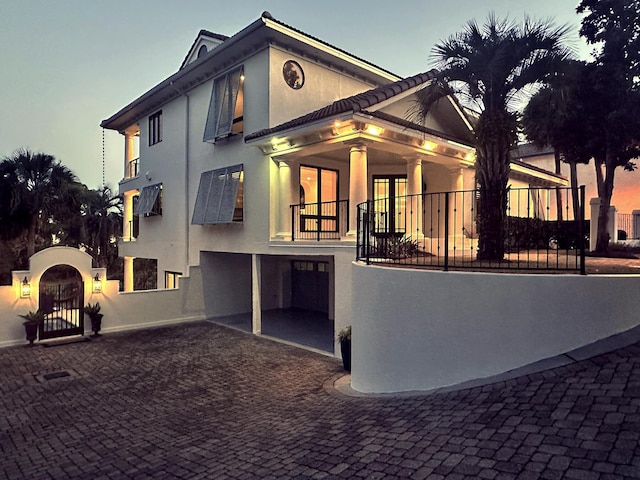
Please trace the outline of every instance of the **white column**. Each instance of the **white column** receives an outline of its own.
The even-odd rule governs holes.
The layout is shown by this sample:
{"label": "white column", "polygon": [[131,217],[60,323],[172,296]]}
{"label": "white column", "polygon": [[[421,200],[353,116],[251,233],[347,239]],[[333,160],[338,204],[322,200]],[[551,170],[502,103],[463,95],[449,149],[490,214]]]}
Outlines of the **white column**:
{"label": "white column", "polygon": [[455,170],[450,171],[451,179],[451,191],[463,191],[464,187],[463,168],[453,169]]}
{"label": "white column", "polygon": [[[461,248],[459,242],[462,242],[462,249],[470,247],[464,245],[464,233],[463,228],[471,228],[470,219],[468,214],[465,210],[465,201],[470,201],[470,198],[465,198],[463,193],[458,193],[464,191],[464,183],[463,168],[450,170],[450,185],[452,193],[449,198],[449,216],[450,220],[449,224],[450,240],[449,238],[450,245],[454,245],[458,248]],[[466,219],[467,225],[463,224]]]}
{"label": "white column", "polygon": [[123,230],[122,237],[123,241],[132,241],[133,239],[132,225],[133,219],[133,203],[134,191],[129,192],[125,192],[124,195],[123,225]]}
{"label": "white column", "polygon": [[133,263],[134,257],[124,256],[124,292],[130,292],[134,290],[134,272]]}
{"label": "white column", "polygon": [[257,335],[261,334],[261,260],[260,255],[252,254],[252,332]]}
{"label": "white column", "polygon": [[407,194],[410,200],[407,205],[411,212],[410,219],[410,224],[407,224],[408,234],[411,238],[415,240],[424,236],[422,227],[423,223],[422,203],[422,186],[423,182],[422,167],[422,157],[407,157]]}
{"label": "white column", "polygon": [[134,135],[130,133],[126,132],[124,133],[125,139],[125,143],[124,166],[124,178],[130,178],[134,175],[130,171],[130,163],[134,158]]}
{"label": "white column", "polygon": [[349,192],[349,229],[346,236],[356,236],[357,232],[357,206],[367,200],[367,181],[368,177],[367,168],[367,146],[361,143],[359,143],[350,147],[350,169]]}
{"label": "white column", "polygon": [[278,164],[279,188],[279,210],[278,229],[277,236],[284,239],[291,236],[293,226],[291,222],[292,215],[291,210],[291,206],[294,202],[293,197],[294,188],[292,184],[291,166],[287,162],[279,161]]}
{"label": "white column", "polygon": [[633,210],[632,213],[632,238],[635,239],[640,239],[640,210]]}

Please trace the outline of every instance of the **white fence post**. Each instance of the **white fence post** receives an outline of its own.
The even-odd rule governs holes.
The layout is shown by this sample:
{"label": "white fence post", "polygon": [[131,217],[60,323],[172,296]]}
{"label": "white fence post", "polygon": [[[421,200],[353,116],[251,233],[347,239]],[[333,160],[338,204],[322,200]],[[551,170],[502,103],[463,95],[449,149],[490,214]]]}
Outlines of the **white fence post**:
{"label": "white fence post", "polygon": [[632,225],[631,238],[636,239],[640,239],[640,210],[634,210],[632,213]]}

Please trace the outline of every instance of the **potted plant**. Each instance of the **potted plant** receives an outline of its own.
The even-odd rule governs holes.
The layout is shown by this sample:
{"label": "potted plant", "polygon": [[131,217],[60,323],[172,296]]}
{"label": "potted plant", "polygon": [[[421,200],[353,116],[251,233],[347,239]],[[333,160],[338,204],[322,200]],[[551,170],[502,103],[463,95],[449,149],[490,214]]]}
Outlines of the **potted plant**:
{"label": "potted plant", "polygon": [[22,323],[25,326],[26,338],[30,343],[28,345],[33,346],[34,342],[37,338],[38,334],[38,330],[40,326],[44,321],[44,312],[39,309],[36,312],[30,311],[26,314],[19,316],[26,320]]}
{"label": "potted plant", "polygon": [[98,336],[101,328],[101,322],[104,314],[99,313],[101,309],[99,302],[97,302],[94,304],[88,303],[84,308],[85,313],[87,313],[91,320],[91,329],[94,333],[94,337]]}
{"label": "potted plant", "polygon": [[338,339],[339,339],[342,357],[344,369],[350,372],[351,370],[351,335],[352,327],[348,326],[340,331],[338,335]]}

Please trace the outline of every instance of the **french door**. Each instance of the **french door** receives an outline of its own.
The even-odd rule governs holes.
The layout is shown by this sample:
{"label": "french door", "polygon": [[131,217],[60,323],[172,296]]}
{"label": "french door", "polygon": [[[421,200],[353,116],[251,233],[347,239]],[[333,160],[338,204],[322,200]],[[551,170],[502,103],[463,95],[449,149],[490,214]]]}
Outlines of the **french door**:
{"label": "french door", "polygon": [[406,209],[407,180],[406,175],[393,175],[389,176],[373,176],[374,192],[374,234],[381,235],[403,235],[406,231],[407,214]]}
{"label": "french door", "polygon": [[302,232],[338,232],[338,171],[316,167],[300,166],[300,228]]}

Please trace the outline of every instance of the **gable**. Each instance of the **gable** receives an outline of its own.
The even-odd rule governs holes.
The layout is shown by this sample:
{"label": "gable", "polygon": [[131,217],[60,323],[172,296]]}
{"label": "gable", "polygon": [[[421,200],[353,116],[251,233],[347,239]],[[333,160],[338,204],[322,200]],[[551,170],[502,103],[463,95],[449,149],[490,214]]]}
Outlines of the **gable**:
{"label": "gable", "polygon": [[[429,130],[442,133],[450,137],[471,141],[472,127],[465,115],[451,98],[446,97],[433,107],[429,113],[425,122],[422,126]],[[375,112],[405,120],[410,122],[414,122],[409,113],[414,107],[417,97],[415,90],[407,95],[398,95],[389,101],[371,107],[367,109],[370,112]],[[423,88],[430,88],[428,85]]]}
{"label": "gable", "polygon": [[228,37],[224,35],[218,34],[205,30],[201,30],[194,41],[180,67],[180,69],[200,58],[208,53],[226,40]]}

